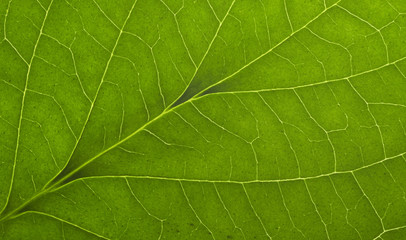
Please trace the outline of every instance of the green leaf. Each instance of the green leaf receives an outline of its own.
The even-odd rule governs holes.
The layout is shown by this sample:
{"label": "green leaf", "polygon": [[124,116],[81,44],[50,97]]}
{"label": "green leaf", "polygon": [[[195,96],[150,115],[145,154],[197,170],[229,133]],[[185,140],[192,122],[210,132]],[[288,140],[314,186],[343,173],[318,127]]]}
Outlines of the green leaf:
{"label": "green leaf", "polygon": [[224,0],[220,1],[208,0],[11,0],[0,2],[0,113],[0,239],[339,239],[406,239],[406,2],[402,0]]}

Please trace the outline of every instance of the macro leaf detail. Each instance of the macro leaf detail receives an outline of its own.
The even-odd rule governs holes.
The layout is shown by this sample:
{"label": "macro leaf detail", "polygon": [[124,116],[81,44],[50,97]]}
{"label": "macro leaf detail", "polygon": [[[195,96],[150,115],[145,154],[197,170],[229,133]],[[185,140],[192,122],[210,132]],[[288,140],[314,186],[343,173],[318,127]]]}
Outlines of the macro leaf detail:
{"label": "macro leaf detail", "polygon": [[313,239],[377,239],[406,239],[406,2],[402,0],[308,0],[119,0],[5,0],[0,3],[0,239]]}

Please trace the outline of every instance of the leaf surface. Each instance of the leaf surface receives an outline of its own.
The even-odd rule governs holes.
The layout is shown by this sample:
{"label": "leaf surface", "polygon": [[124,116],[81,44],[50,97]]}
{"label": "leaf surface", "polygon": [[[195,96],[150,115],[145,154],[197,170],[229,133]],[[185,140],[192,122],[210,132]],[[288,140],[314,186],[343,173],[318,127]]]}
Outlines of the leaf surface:
{"label": "leaf surface", "polygon": [[214,1],[138,0],[109,1],[105,0],[15,0],[1,2],[0,85],[0,155],[0,235],[2,239],[374,239],[406,239],[406,3],[400,0],[325,1],[241,0]]}

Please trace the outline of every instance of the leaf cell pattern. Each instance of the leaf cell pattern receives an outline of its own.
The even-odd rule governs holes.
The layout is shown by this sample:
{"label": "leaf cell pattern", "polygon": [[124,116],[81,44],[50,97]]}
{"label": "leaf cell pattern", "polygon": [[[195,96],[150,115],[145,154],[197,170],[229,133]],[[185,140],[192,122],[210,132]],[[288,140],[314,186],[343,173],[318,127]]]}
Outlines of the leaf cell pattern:
{"label": "leaf cell pattern", "polygon": [[220,1],[206,0],[6,0],[0,2],[0,163],[0,239],[329,239],[406,239],[406,2],[402,0],[224,0]]}

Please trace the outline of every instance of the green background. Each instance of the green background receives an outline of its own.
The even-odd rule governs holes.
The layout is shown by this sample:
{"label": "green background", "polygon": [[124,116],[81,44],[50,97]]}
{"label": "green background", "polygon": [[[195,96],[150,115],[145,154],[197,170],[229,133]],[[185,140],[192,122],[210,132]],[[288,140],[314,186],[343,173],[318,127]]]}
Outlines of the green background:
{"label": "green background", "polygon": [[0,239],[329,239],[386,239],[406,240],[406,0],[123,0],[1,0],[0,5],[0,177]]}

